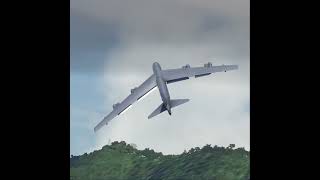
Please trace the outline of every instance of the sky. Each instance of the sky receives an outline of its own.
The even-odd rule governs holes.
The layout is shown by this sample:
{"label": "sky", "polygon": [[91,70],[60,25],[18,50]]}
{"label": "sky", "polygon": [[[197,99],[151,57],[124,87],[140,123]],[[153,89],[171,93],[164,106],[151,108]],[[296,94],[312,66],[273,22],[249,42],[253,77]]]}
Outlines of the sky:
{"label": "sky", "polygon": [[[94,151],[99,149],[111,141],[125,141],[129,143],[135,143],[139,149],[150,148],[165,154],[177,154],[196,146],[201,147],[207,144],[223,146],[234,144],[238,147],[250,148],[250,87],[249,0],[110,0],[70,0],[70,59],[71,63],[70,76],[70,112],[70,154],[77,155]],[[162,103],[157,89],[127,111],[114,119],[107,125],[94,134],[93,128],[112,110],[112,105],[125,99],[130,93],[130,89],[138,86],[152,74],[152,62],[159,62],[163,69],[179,68],[187,64],[191,66],[201,66],[210,61],[213,65],[232,64],[240,65],[237,71],[222,72],[196,79],[191,79],[167,85],[172,99],[190,99],[190,101],[173,109],[171,117],[167,113],[163,113],[151,119],[147,119],[148,115]]]}

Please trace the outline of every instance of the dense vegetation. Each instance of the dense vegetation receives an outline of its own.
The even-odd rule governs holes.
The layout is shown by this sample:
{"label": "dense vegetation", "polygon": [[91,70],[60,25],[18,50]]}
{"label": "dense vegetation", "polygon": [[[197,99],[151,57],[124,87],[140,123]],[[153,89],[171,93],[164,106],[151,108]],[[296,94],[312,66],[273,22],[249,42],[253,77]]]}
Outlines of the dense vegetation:
{"label": "dense vegetation", "polygon": [[203,179],[208,180],[245,180],[249,179],[250,170],[249,165],[250,153],[243,148],[235,148],[234,144],[232,144],[227,147],[220,147],[207,145],[201,148],[197,147],[184,152],[179,155],[164,155],[161,153],[157,153],[150,149],[138,150],[133,146],[123,142],[114,142],[110,145],[104,146],[101,150],[95,151],[89,154],[86,153],[80,156],[71,156],[70,161],[70,179],[99,180],[121,180],[166,179],[175,180],[182,179],[199,180]]}

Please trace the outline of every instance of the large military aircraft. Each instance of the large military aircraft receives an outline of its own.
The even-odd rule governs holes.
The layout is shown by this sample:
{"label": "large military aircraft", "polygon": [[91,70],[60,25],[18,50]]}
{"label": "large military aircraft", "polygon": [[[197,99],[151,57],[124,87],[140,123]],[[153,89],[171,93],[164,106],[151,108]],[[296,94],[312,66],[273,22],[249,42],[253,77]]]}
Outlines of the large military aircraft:
{"label": "large military aircraft", "polygon": [[204,65],[204,67],[191,67],[188,64],[178,69],[170,69],[162,70],[159,63],[155,62],[152,67],[153,69],[153,74],[138,87],[131,89],[131,94],[125,99],[121,103],[117,103],[113,105],[113,111],[108,114],[94,129],[95,132],[99,130],[103,125],[107,125],[109,121],[118,115],[122,114],[131,107],[133,103],[140,100],[152,91],[158,87],[160,94],[163,103],[148,116],[149,119],[165,111],[167,111],[171,116],[171,109],[189,101],[189,99],[170,99],[169,90],[168,92],[167,84],[189,79],[189,77],[194,77],[196,78],[209,75],[216,72],[220,72],[238,69],[238,65],[227,65],[213,66],[210,62]]}

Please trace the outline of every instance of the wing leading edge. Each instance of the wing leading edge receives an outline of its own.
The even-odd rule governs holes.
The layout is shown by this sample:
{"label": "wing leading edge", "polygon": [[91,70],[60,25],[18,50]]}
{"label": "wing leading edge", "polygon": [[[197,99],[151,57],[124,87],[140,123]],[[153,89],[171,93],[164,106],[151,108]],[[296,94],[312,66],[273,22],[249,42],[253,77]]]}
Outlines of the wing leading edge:
{"label": "wing leading edge", "polygon": [[163,78],[169,83],[175,82],[183,80],[189,79],[189,77],[200,77],[208,75],[212,73],[219,72],[228,71],[238,69],[238,65],[223,65],[219,66],[213,66],[197,67],[193,67],[193,68],[186,66],[182,68],[177,69],[173,69],[163,70],[162,73]]}
{"label": "wing leading edge", "polygon": [[155,77],[156,76],[152,75],[138,87],[131,90],[131,94],[125,99],[120,103],[114,105],[113,107],[113,111],[108,114],[94,129],[94,132],[98,131],[103,126],[108,124],[108,122],[118,115],[122,114],[123,113],[131,107],[133,103],[140,100],[156,88],[156,82]]}

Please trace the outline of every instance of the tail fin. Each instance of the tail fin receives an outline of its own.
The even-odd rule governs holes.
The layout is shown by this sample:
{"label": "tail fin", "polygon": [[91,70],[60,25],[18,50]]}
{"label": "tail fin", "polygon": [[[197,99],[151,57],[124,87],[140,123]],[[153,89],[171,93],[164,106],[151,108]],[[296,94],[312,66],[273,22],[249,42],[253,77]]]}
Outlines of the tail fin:
{"label": "tail fin", "polygon": [[[167,110],[164,104],[163,103],[149,115],[148,118],[149,119]],[[180,105],[185,103],[189,101],[189,99],[173,99],[175,100],[170,100],[171,109],[172,108],[173,108]]]}
{"label": "tail fin", "polygon": [[166,110],[166,108],[164,104],[163,103],[149,115],[148,118],[149,119],[161,113]]}
{"label": "tail fin", "polygon": [[170,100],[171,109],[172,108],[178,106],[185,103],[189,101],[189,99],[172,99],[174,100]]}

